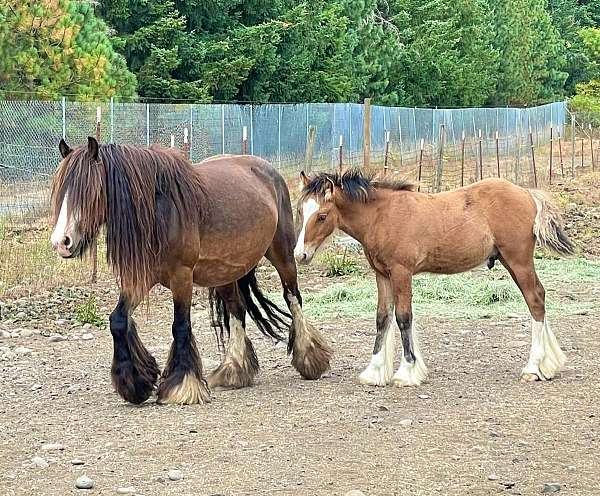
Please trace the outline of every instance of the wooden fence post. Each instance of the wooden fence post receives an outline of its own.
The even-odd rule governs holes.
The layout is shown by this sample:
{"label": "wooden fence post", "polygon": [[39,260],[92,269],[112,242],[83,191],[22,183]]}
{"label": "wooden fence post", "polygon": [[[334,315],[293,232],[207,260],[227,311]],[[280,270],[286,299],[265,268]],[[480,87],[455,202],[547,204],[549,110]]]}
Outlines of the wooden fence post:
{"label": "wooden fence post", "polygon": [[549,184],[552,184],[553,161],[553,128],[551,125],[550,130],[550,147],[549,168]]}
{"label": "wooden fence post", "polygon": [[188,159],[190,158],[190,148],[188,134],[188,128],[184,127],[183,148],[183,152],[185,157]]}
{"label": "wooden fence post", "polygon": [[311,125],[308,130],[308,134],[307,145],[306,149],[305,166],[308,173],[312,170],[313,153],[316,134],[316,127]]}
{"label": "wooden fence post", "polygon": [[593,129],[591,124],[589,124],[590,142],[591,156],[592,170],[596,169],[595,168],[594,159],[594,154],[593,135]]}
{"label": "wooden fence post", "polygon": [[171,134],[170,137],[170,148],[174,148],[175,144],[175,138],[174,134]]}
{"label": "wooden fence post", "polygon": [[445,139],[445,125],[441,123],[440,128],[440,136],[438,148],[438,161],[436,175],[436,192],[440,192],[442,186],[443,164],[444,143]]}
{"label": "wooden fence post", "polygon": [[562,147],[562,139],[561,134],[559,129],[558,133],[558,137],[559,155],[560,165],[561,171],[561,175],[564,179],[564,165]]}
{"label": "wooden fence post", "polygon": [[465,140],[466,138],[464,128],[462,132],[461,147],[461,187],[465,186],[464,185],[464,177],[465,155]]}
{"label": "wooden fence post", "polygon": [[386,130],[385,134],[385,138],[384,159],[384,176],[387,176],[388,168],[389,149],[390,137],[390,132]]}
{"label": "wooden fence post", "polygon": [[420,145],[420,152],[419,157],[418,168],[417,179],[418,187],[417,191],[420,191],[421,187],[422,167],[423,156],[424,150],[424,140],[422,137]]}
{"label": "wooden fence post", "polygon": [[482,137],[482,131],[480,128],[478,133],[479,139],[479,180],[483,180],[483,158]]}
{"label": "wooden fence post", "polygon": [[530,126],[529,131],[530,145],[531,149],[532,163],[533,171],[534,187],[537,188],[538,186],[537,178],[537,174],[535,158],[534,144],[533,137],[532,129]]}
{"label": "wooden fence post", "polygon": [[242,147],[242,155],[247,155],[248,151],[248,130],[246,126],[243,126]]}
{"label": "wooden fence post", "polygon": [[572,176],[574,179],[575,175],[575,147],[576,143],[575,134],[576,127],[575,126],[575,118],[573,114],[571,112],[571,136],[572,146],[571,167]]}
{"label": "wooden fence post", "polygon": [[364,132],[363,153],[364,151],[363,165],[366,169],[370,167],[371,145],[371,98],[365,98],[364,103]]}
{"label": "wooden fence post", "polygon": [[499,134],[498,130],[496,130],[495,137],[496,151],[497,171],[497,177],[499,178],[501,177],[500,168],[499,144]]}
{"label": "wooden fence post", "polygon": [[342,173],[343,167],[343,149],[344,139],[343,135],[340,135],[339,140],[339,157],[338,168],[338,172],[341,176]]}

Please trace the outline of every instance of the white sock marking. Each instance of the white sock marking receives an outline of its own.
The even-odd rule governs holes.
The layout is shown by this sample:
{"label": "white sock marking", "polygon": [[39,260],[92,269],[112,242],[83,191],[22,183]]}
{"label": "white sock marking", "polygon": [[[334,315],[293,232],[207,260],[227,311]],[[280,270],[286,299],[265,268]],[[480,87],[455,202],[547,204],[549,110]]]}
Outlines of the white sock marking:
{"label": "white sock marking", "polygon": [[409,363],[405,358],[403,352],[400,366],[392,378],[392,384],[395,386],[419,386],[427,376],[427,368],[421,354],[417,330],[413,319],[411,329],[408,331],[412,333],[413,352],[415,359],[414,363]]}
{"label": "white sock marking", "polygon": [[546,320],[540,322],[532,319],[532,343],[528,362],[522,372],[524,374],[534,374],[541,380],[551,379],[558,373],[566,362],[566,357],[564,353],[561,349],[555,336],[551,330]]}
{"label": "white sock marking", "polygon": [[390,382],[393,372],[393,364],[395,352],[395,318],[392,311],[388,316],[388,324],[386,328],[381,349],[377,354],[372,355],[371,361],[367,367],[359,376],[359,382],[368,385],[384,386]]}

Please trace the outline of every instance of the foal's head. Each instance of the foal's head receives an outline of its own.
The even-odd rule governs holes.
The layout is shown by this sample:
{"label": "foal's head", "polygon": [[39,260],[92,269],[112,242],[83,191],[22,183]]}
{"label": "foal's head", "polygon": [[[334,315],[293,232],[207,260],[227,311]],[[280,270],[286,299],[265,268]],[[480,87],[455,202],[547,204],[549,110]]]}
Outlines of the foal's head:
{"label": "foal's head", "polygon": [[65,258],[69,258],[83,255],[97,236],[100,228],[106,221],[106,174],[98,159],[99,146],[97,141],[90,137],[87,144],[72,150],[63,139],[59,144],[59,150],[63,159],[54,177],[51,202],[54,225],[51,241],[59,255]]}

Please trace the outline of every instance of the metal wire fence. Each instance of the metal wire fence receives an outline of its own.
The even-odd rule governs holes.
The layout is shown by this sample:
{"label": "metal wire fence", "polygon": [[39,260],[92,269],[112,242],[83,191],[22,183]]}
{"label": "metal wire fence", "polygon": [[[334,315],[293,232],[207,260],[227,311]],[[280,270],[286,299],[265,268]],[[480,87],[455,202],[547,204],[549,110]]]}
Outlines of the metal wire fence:
{"label": "metal wire fence", "polygon": [[[556,158],[555,173],[573,166],[594,148],[595,144],[581,146],[588,135],[575,139],[575,121],[568,121],[566,105],[562,102],[531,108],[422,109],[371,106],[369,119],[365,120],[365,106],[360,104],[279,104],[257,105],[217,104],[156,104],[111,102],[95,103],[63,101],[0,101],[0,293],[29,291],[38,287],[89,281],[89,262],[61,263],[50,250],[48,216],[49,181],[59,162],[58,141],[62,137],[72,146],[85,142],[87,136],[95,134],[98,120],[102,142],[141,145],[159,144],[184,148],[194,163],[215,154],[248,152],[268,159],[285,174],[290,175],[300,169],[327,170],[343,167],[364,165],[367,135],[371,140],[367,153],[371,167],[386,167],[384,172],[421,180],[422,190],[437,191],[469,183],[484,177],[499,175],[520,184],[531,185],[549,180],[548,154],[554,158],[560,145],[561,159]],[[537,151],[539,164],[537,170],[533,163]]]}

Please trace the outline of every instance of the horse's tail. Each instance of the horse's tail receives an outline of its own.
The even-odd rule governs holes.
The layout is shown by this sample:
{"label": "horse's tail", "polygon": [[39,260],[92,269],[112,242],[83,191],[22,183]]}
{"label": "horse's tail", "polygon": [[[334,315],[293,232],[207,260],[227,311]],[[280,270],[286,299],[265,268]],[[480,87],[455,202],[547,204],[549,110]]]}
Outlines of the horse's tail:
{"label": "horse's tail", "polygon": [[[273,302],[266,297],[259,287],[256,277],[255,268],[237,281],[238,288],[248,313],[262,333],[278,341],[288,341],[280,332],[287,333],[291,325],[291,315],[280,308]],[[215,330],[219,347],[222,351],[225,334],[229,335],[229,314],[224,301],[214,288],[209,288],[210,311],[212,324]]]}
{"label": "horse's tail", "polygon": [[546,194],[539,190],[529,190],[530,193],[536,205],[537,212],[534,223],[533,230],[535,236],[538,244],[541,248],[547,249],[561,255],[570,255],[574,254],[574,246],[564,230],[563,223],[558,207],[552,203]]}

